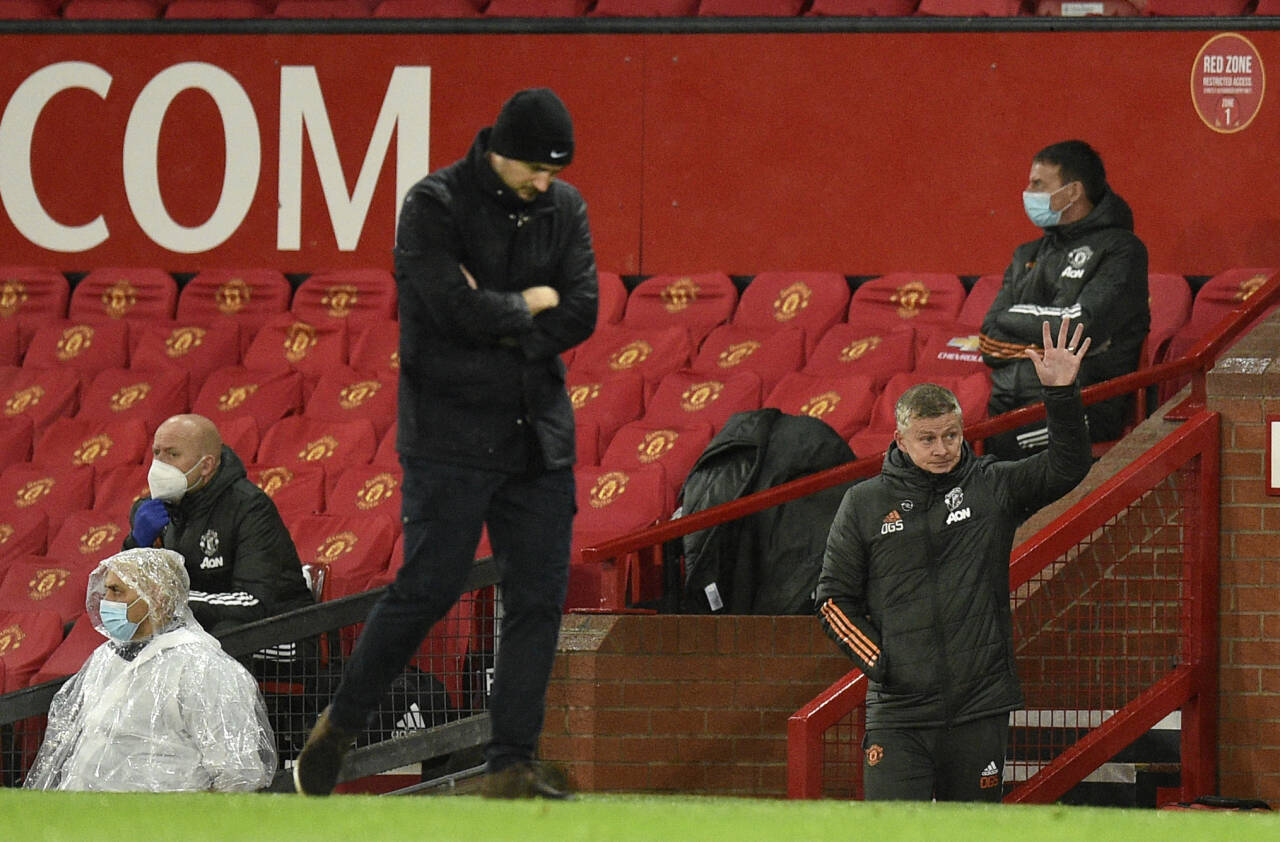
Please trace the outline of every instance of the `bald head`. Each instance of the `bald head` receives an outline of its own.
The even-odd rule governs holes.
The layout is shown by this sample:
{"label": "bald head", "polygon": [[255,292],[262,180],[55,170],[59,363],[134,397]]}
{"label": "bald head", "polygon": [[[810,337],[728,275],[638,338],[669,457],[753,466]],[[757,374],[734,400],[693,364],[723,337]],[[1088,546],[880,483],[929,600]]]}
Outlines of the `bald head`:
{"label": "bald head", "polygon": [[197,414],[181,414],[170,417],[159,425],[153,439],[153,458],[174,466],[187,473],[199,462],[203,461],[200,468],[200,478],[192,487],[203,486],[216,471],[220,464],[222,439],[212,420]]}

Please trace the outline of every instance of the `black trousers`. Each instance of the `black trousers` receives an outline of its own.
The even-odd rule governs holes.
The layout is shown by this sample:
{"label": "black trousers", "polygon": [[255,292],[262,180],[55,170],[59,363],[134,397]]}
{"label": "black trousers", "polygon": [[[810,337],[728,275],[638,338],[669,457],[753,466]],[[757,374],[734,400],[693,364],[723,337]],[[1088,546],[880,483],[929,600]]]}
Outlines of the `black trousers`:
{"label": "black trousers", "polygon": [[1003,792],[1002,778],[1008,739],[1008,713],[956,725],[931,728],[874,728],[867,731],[863,742],[864,800],[967,801],[1000,802]]}
{"label": "black trousers", "polygon": [[544,719],[545,693],[556,650],[562,609],[566,595],[575,492],[572,468],[520,476],[448,464],[402,460],[404,469],[403,506],[405,565],[371,612],[331,704],[330,717],[337,726],[350,730],[364,730],[369,716],[431,629],[459,599],[471,570],[482,527],[486,524],[502,580],[502,618],[490,705],[493,736],[484,753],[490,772],[533,756]]}

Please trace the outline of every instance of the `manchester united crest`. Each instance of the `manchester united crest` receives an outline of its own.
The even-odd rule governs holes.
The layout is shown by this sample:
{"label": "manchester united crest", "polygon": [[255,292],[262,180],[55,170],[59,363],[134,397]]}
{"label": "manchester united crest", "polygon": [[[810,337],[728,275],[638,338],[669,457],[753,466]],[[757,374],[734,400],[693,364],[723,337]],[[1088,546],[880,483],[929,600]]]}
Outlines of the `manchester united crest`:
{"label": "manchester united crest", "polygon": [[252,298],[251,288],[243,279],[234,278],[220,286],[215,294],[215,302],[219,312],[228,315],[233,315],[238,313],[248,305]]}
{"label": "manchester united crest", "polygon": [[112,318],[123,318],[136,306],[138,290],[126,279],[121,279],[104,289],[100,299],[104,312]]}
{"label": "manchester united crest", "polygon": [[637,448],[637,458],[642,463],[651,463],[658,460],[674,447],[679,437],[678,431],[672,429],[663,429],[647,432]]}
{"label": "manchester united crest", "polygon": [[801,414],[820,419],[836,409],[841,401],[841,395],[833,390],[809,398],[801,407]]}
{"label": "manchester united crest", "polygon": [[630,478],[625,472],[617,471],[610,471],[598,476],[589,494],[589,504],[594,508],[604,508],[611,504],[621,495],[625,492]]}
{"label": "manchester united crest", "polygon": [[372,510],[392,498],[399,484],[397,480],[392,474],[383,472],[367,480],[357,494],[356,507],[362,510]]}
{"label": "manchester united crest", "polygon": [[246,384],[231,387],[218,398],[217,406],[220,411],[227,412],[238,408],[259,389],[258,384]]}
{"label": "manchester united crest", "polygon": [[65,329],[57,342],[55,355],[58,360],[64,362],[77,358],[92,346],[95,330],[89,325],[80,324]]}
{"label": "manchester united crest", "polygon": [[326,309],[329,316],[336,318],[346,318],[359,302],[358,288],[350,284],[337,284],[328,288],[321,298],[321,303]]}
{"label": "manchester united crest", "polygon": [[689,277],[681,277],[663,289],[660,296],[666,310],[670,313],[684,312],[697,299],[700,293],[700,287]]}
{"label": "manchester united crest", "polygon": [[725,385],[718,381],[706,381],[690,385],[681,395],[681,407],[688,412],[697,412],[705,409],[715,402],[719,397]]}
{"label": "manchester united crest", "polygon": [[920,281],[911,281],[898,288],[890,297],[890,302],[898,305],[897,312],[900,318],[906,319],[915,318],[928,303],[930,296],[930,289]]}
{"label": "manchester united crest", "polygon": [[166,355],[171,358],[182,358],[196,348],[200,347],[207,332],[206,328],[191,326],[175,328],[165,340]]}
{"label": "manchester united crest", "polygon": [[339,558],[352,552],[359,541],[358,535],[349,531],[343,531],[326,537],[316,549],[315,560],[323,564],[330,564]]}
{"label": "manchester united crest", "polygon": [[652,346],[644,340],[634,340],[611,354],[609,358],[609,368],[616,371],[630,369],[646,360],[653,350]]}
{"label": "manchester united crest", "polygon": [[718,355],[717,363],[720,368],[729,368],[737,366],[758,350],[761,346],[760,342],[752,340],[745,341],[731,344]]}
{"label": "manchester united crest", "polygon": [[318,439],[308,442],[297,455],[300,460],[308,462],[313,462],[326,460],[332,457],[339,447],[339,441],[332,435],[324,435]]}
{"label": "manchester united crest", "polygon": [[71,574],[69,570],[61,568],[37,568],[28,583],[28,596],[33,601],[41,601],[55,594],[66,586]]}
{"label": "manchester united crest", "polygon": [[839,355],[840,362],[845,363],[852,362],[875,350],[881,342],[881,337],[874,335],[857,339],[842,349]]}
{"label": "manchester united crest", "polygon": [[152,387],[149,383],[144,381],[119,388],[110,398],[108,404],[112,412],[125,412],[138,405],[148,397]]}
{"label": "manchester united crest", "polygon": [[29,296],[22,281],[7,279],[0,284],[0,316],[10,317],[16,314],[26,302]]}
{"label": "manchester united crest", "polygon": [[306,358],[311,350],[319,342],[315,326],[302,322],[295,322],[288,327],[283,345],[285,359],[292,364],[296,364]]}
{"label": "manchester united crest", "polygon": [[812,295],[812,291],[805,283],[797,282],[781,290],[773,304],[773,314],[776,321],[785,322],[792,320],[809,305]]}
{"label": "manchester united crest", "polygon": [[106,456],[113,446],[113,441],[108,434],[100,434],[84,441],[73,453],[73,464],[77,466],[84,466],[91,465],[100,458]]}
{"label": "manchester united crest", "polygon": [[601,383],[589,383],[571,387],[569,391],[569,395],[573,409],[576,411],[581,409],[600,395]]}
{"label": "manchester united crest", "polygon": [[5,402],[4,407],[5,415],[10,417],[19,415],[37,405],[46,393],[44,388],[39,385],[34,385],[15,392]]}

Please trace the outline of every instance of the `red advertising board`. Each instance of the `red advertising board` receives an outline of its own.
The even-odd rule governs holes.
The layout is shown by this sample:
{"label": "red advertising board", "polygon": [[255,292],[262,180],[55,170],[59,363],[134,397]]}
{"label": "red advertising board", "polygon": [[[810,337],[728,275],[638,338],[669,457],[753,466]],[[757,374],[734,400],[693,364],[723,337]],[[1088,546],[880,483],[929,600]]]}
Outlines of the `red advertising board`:
{"label": "red advertising board", "polygon": [[[579,151],[565,175],[588,199],[600,268],[626,273],[807,268],[868,275],[903,269],[980,274],[1002,270],[1014,245],[1038,235],[1023,214],[1020,197],[1034,151],[1051,142],[1080,136],[1102,151],[1113,187],[1130,201],[1154,270],[1209,275],[1229,266],[1280,264],[1280,215],[1259,185],[1274,181],[1278,122],[1274,99],[1262,97],[1263,65],[1280,49],[1280,32],[1250,32],[1248,70],[1242,68],[1240,43],[1202,31],[493,35],[469,34],[0,35],[0,238],[1,262],[79,270],[106,265],[157,265],[173,271],[266,264],[296,273],[348,266],[390,266],[398,194],[426,171],[457,159],[514,89],[545,84],[559,91],[575,116]],[[1257,80],[1229,116],[1196,91],[1196,74]]]}

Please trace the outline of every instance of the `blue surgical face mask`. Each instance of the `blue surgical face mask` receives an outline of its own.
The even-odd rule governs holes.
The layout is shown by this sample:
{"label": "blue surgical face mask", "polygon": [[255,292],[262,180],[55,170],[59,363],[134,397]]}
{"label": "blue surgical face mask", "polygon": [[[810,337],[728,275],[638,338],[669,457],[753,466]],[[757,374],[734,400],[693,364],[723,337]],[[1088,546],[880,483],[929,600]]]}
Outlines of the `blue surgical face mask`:
{"label": "blue surgical face mask", "polygon": [[1052,196],[1064,189],[1069,185],[1064,185],[1057,190],[1048,193],[1024,191],[1023,196],[1024,208],[1029,219],[1036,225],[1043,228],[1059,224],[1062,214],[1073,203],[1069,203],[1058,211],[1051,210],[1050,205]]}
{"label": "blue surgical face mask", "polygon": [[141,600],[141,596],[131,603],[102,600],[99,605],[99,613],[104,627],[110,637],[118,641],[128,641],[133,639],[141,622],[146,616],[135,622],[128,620],[127,614],[132,605]]}

